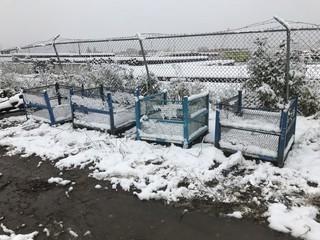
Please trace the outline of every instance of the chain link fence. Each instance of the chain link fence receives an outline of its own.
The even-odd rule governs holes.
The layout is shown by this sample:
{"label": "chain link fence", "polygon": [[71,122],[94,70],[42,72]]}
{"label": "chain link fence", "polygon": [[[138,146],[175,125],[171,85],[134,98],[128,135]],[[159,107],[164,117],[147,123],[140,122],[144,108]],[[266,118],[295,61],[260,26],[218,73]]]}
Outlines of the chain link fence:
{"label": "chain link fence", "polygon": [[[133,37],[113,38],[98,40],[71,40],[59,38],[52,39],[47,42],[35,44],[15,49],[1,50],[3,57],[12,56],[11,60],[16,63],[30,63],[51,62],[56,73],[73,74],[88,76],[88,72],[95,71],[94,65],[116,65],[127,71],[130,76],[134,78],[145,76],[146,81],[153,77],[157,77],[161,81],[163,89],[177,84],[177,82],[191,86],[187,91],[195,92],[202,88],[210,90],[211,99],[214,103],[218,100],[228,98],[237,94],[238,90],[242,89],[250,77],[252,72],[250,66],[253,58],[263,43],[265,48],[264,54],[266,59],[275,57],[278,53],[287,49],[286,41],[288,34],[285,28],[276,21],[273,19],[239,29],[220,32],[199,34],[139,34]],[[314,91],[320,91],[319,83],[320,77],[320,26],[318,25],[288,21],[290,26],[291,57],[290,55],[291,71],[296,66],[292,58],[292,53],[298,53],[299,57],[303,57],[303,61],[306,69],[305,76]],[[84,84],[89,80],[83,79]],[[285,60],[280,64],[286,64]],[[279,89],[280,92],[286,89]]]}

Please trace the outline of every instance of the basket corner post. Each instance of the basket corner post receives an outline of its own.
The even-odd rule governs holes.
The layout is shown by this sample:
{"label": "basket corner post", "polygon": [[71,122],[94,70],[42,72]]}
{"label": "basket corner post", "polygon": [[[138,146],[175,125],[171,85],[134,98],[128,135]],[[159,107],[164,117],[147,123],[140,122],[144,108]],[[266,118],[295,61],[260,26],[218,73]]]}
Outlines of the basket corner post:
{"label": "basket corner post", "polygon": [[[110,124],[110,132],[112,135],[115,134],[116,130],[115,128],[114,113],[112,98],[110,91],[109,93],[108,91],[107,96],[107,102],[109,110]],[[103,94],[103,89],[104,88],[100,87],[100,91],[102,91],[100,94],[102,93]]]}
{"label": "basket corner post", "polygon": [[140,117],[141,119],[141,105],[140,94],[140,90],[137,88],[135,92],[136,99],[135,104],[135,113],[136,129],[136,140],[141,140],[140,134],[141,126]]}
{"label": "basket corner post", "polygon": [[47,106],[48,113],[49,115],[50,125],[55,125],[56,123],[55,118],[52,107],[50,101],[47,91],[46,91],[43,93],[45,102]]}
{"label": "basket corner post", "polygon": [[[28,109],[27,111],[28,108],[27,103],[26,103],[24,94],[22,94],[23,106],[24,114],[25,114],[27,121],[29,119],[28,114]],[[24,92],[25,91],[21,92],[24,93]]]}
{"label": "basket corner post", "polygon": [[241,114],[242,108],[243,97],[242,90],[240,90],[238,91],[238,95],[237,110],[238,114]]}
{"label": "basket corner post", "polygon": [[168,101],[168,95],[166,90],[164,93],[163,91],[163,104],[166,105],[167,105]]}
{"label": "basket corner post", "polygon": [[286,139],[287,127],[288,113],[287,111],[283,111],[282,110],[281,115],[280,132],[278,148],[277,161],[277,166],[282,167],[284,166],[285,157]]}
{"label": "basket corner post", "polygon": [[75,128],[74,119],[74,110],[75,112],[74,106],[72,101],[72,97],[74,93],[74,92],[73,88],[70,88],[69,91],[69,102],[70,106],[71,116],[72,127]]}
{"label": "basket corner post", "polygon": [[61,102],[62,98],[60,92],[60,86],[58,82],[56,82],[54,86],[55,86],[55,89],[58,102],[58,105],[61,105],[62,101]]}
{"label": "basket corner post", "polygon": [[184,138],[183,144],[183,148],[188,148],[190,144],[189,139],[189,110],[188,105],[189,107],[189,101],[187,96],[186,95],[183,99],[182,103],[183,111],[183,140]]}
{"label": "basket corner post", "polygon": [[214,145],[216,148],[220,148],[220,144],[219,144],[221,137],[221,129],[220,116],[222,108],[222,103],[220,102],[219,101],[216,105],[216,114],[215,123],[214,140]]}

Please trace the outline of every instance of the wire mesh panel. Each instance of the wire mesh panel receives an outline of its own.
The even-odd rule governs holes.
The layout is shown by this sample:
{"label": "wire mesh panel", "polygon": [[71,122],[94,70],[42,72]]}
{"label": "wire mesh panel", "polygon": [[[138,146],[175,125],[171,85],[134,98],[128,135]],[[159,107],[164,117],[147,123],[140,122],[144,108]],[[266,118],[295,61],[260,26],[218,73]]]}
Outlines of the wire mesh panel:
{"label": "wire mesh panel", "polygon": [[130,92],[112,92],[108,91],[111,95],[112,99],[112,103],[114,122],[115,129],[125,129],[130,128],[135,125],[135,98],[134,93]]}
{"label": "wire mesh panel", "polygon": [[208,92],[205,93],[193,96],[188,98],[188,136],[189,134],[188,140],[190,141],[194,138],[199,136],[208,131],[209,107],[209,96]]}
{"label": "wire mesh panel", "polygon": [[250,156],[264,160],[272,161],[282,166],[288,152],[294,141],[295,126],[297,110],[297,98],[291,100],[289,104],[284,109],[270,109],[255,107],[247,107],[242,104],[242,93],[239,91],[239,95],[218,104],[218,107],[216,111],[216,122],[215,145],[229,152],[242,151],[244,155]]}
{"label": "wire mesh panel", "polygon": [[29,90],[24,90],[23,95],[24,100],[27,113],[32,115],[36,118],[50,122],[49,110],[48,109],[47,103],[44,96],[44,92],[41,91],[43,90],[37,91]]}
{"label": "wire mesh panel", "polygon": [[71,120],[71,112],[69,96],[67,93],[71,87],[65,86],[59,86],[59,84],[54,84],[56,85],[51,85],[38,87],[24,90],[23,95],[27,111],[34,117],[49,123],[52,125],[65,122]]}
{"label": "wire mesh panel", "polygon": [[182,144],[184,139],[183,136],[183,120],[182,101],[168,100],[165,92],[160,93],[148,96],[138,98],[139,107],[136,110],[136,121],[140,121],[137,125],[138,133],[138,139],[140,139],[163,142],[171,142],[175,143]]}
{"label": "wire mesh panel", "polygon": [[271,135],[267,133],[259,133],[251,131],[226,127],[222,124],[221,131],[221,139],[219,143],[221,148],[236,151],[242,151],[246,155],[259,156],[257,157],[263,156],[267,156],[271,158],[277,158],[277,155],[279,136],[275,135]]}
{"label": "wire mesh panel", "polygon": [[119,133],[130,127],[134,126],[135,122],[134,96],[132,93],[120,92],[112,92],[108,91],[102,87],[97,88],[83,89],[72,92],[71,102],[73,114],[73,120],[74,126],[77,126],[95,129],[105,130],[113,134]]}
{"label": "wire mesh panel", "polygon": [[165,142],[176,143],[187,147],[191,145],[194,140],[206,134],[208,130],[209,97],[208,93],[201,94],[196,96],[186,97],[181,101],[169,99],[167,97],[167,92],[139,98],[138,96],[136,106],[137,138],[140,139],[158,142]]}
{"label": "wire mesh panel", "polygon": [[72,109],[73,113],[73,123],[75,126],[79,126],[91,128],[102,129],[110,129],[110,121],[109,110],[107,102],[103,94],[100,87],[96,87],[98,88],[85,89],[73,91],[71,98]]}

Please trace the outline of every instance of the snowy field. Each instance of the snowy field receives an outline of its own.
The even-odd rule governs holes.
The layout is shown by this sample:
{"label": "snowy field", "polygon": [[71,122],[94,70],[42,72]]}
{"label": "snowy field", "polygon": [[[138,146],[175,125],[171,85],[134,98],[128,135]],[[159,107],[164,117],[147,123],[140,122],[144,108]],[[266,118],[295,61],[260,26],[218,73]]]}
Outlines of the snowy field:
{"label": "snowy field", "polygon": [[[299,117],[297,124],[296,142],[283,168],[278,168],[269,163],[265,163],[247,160],[239,152],[227,157],[210,143],[197,144],[190,149],[183,149],[174,145],[167,147],[133,140],[129,133],[126,138],[115,138],[105,133],[72,128],[71,124],[66,124],[55,127],[31,119],[26,121],[24,117],[12,117],[0,121],[1,130],[0,135],[0,145],[8,146],[9,154],[20,154],[27,156],[34,154],[54,163],[56,167],[61,169],[88,168],[90,172],[89,176],[102,181],[108,181],[112,183],[114,188],[120,187],[125,190],[130,192],[142,200],[159,199],[169,202],[187,201],[193,199],[199,199],[215,203],[237,203],[227,215],[239,218],[248,218],[265,219],[271,228],[283,232],[290,233],[294,236],[310,240],[320,239],[319,209],[320,185],[320,121],[312,118]],[[213,139],[212,130],[206,140]],[[210,119],[211,129],[214,124],[214,119]],[[4,237],[0,239],[10,239]]]}

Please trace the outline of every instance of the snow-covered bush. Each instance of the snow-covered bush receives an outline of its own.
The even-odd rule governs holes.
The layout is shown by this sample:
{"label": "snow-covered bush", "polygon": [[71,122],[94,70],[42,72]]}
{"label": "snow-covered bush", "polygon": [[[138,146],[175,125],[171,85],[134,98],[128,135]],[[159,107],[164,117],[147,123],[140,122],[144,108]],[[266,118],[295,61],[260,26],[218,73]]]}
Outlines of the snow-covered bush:
{"label": "snow-covered bush", "polygon": [[97,86],[102,84],[109,89],[116,91],[121,91],[125,90],[134,91],[138,87],[140,87],[141,93],[142,95],[156,93],[159,89],[159,83],[157,78],[154,74],[150,73],[150,82],[146,74],[138,77],[135,77],[132,70],[123,67],[115,64],[99,64],[97,65],[90,65],[88,69],[84,70],[82,76],[82,82],[87,86]]}
{"label": "snow-covered bush", "polygon": [[147,95],[154,94],[160,91],[160,84],[158,79],[156,75],[152,73],[150,73],[150,78],[149,80],[147,74],[142,75],[137,78],[135,82],[136,86],[138,86],[140,90],[140,94],[143,95]]}
{"label": "snow-covered bush", "polygon": [[86,85],[93,86],[103,85],[113,90],[121,90],[124,88],[124,84],[125,80],[123,80],[131,77],[126,70],[127,69],[122,68],[117,65],[113,64],[91,64],[89,70],[84,72],[83,78]]}
{"label": "snow-covered bush", "polygon": [[198,81],[192,82],[187,82],[186,79],[182,78],[171,78],[168,87],[168,97],[171,99],[178,100],[182,100],[184,96],[189,96],[195,94],[197,94],[204,90],[204,86],[199,82]]}
{"label": "snow-covered bush", "polygon": [[0,70],[1,74],[11,73],[22,74],[30,74],[34,73],[33,65],[29,63],[25,63],[21,62],[17,63],[13,62],[4,62],[0,63]]}
{"label": "snow-covered bush", "polygon": [[8,63],[4,63],[0,64],[0,98],[6,97],[10,97],[16,93],[18,92],[17,86],[19,85],[18,76],[18,75],[15,71],[17,70],[16,69],[15,65]]}
{"label": "snow-covered bush", "polygon": [[[270,47],[266,39],[257,39],[256,43],[257,48],[248,64],[248,69],[250,74],[250,78],[245,85],[245,89],[248,95],[254,96],[265,108],[276,108],[284,106],[285,94],[285,74],[286,52],[286,45],[282,44],[277,48]],[[306,74],[307,68],[302,54],[297,51],[291,51],[290,67],[289,96],[299,96],[299,110],[305,115],[311,115],[318,111],[320,106],[320,99],[316,96],[314,91],[310,87]]]}
{"label": "snow-covered bush", "polygon": [[2,94],[4,94],[9,97],[17,93],[22,89],[25,89],[40,86],[53,84],[57,82],[63,84],[73,85],[80,86],[81,79],[80,75],[70,74],[65,73],[61,74],[54,74],[54,66],[49,64],[45,61],[34,61],[32,64],[28,63],[12,63],[12,62],[0,64],[0,90],[2,90]]}

